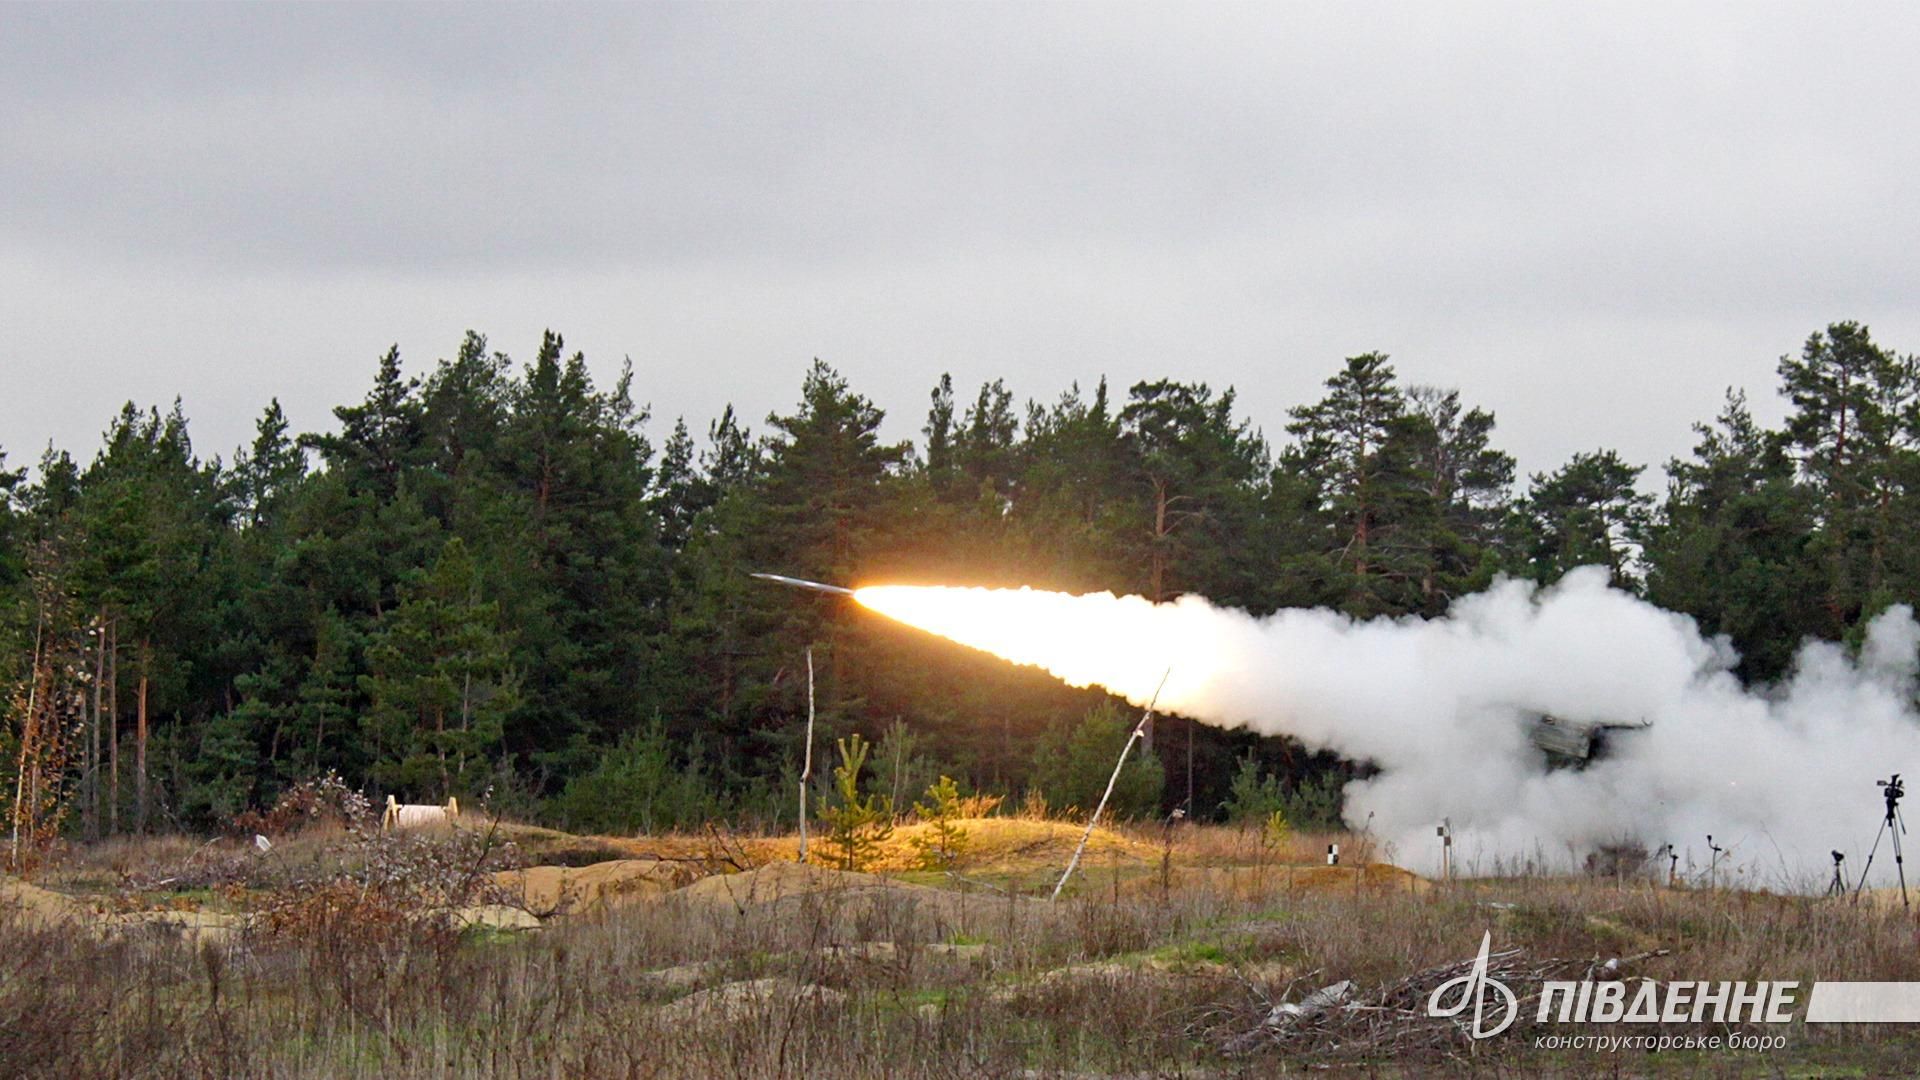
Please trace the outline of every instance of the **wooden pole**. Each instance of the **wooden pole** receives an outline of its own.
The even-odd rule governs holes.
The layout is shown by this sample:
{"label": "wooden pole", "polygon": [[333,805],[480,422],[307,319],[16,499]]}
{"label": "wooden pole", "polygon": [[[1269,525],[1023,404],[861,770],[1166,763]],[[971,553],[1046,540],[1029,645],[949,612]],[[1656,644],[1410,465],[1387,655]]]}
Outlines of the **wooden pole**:
{"label": "wooden pole", "polygon": [[802,772],[799,785],[799,846],[798,861],[805,863],[808,850],[808,788],[811,776],[811,761],[815,716],[815,685],[813,651],[810,645],[806,650],[806,659],[808,679],[808,715]]}
{"label": "wooden pole", "polygon": [[119,833],[119,752],[117,691],[118,687],[117,670],[118,649],[117,644],[117,619],[109,623],[108,727],[109,784],[108,812],[110,833]]}
{"label": "wooden pole", "polygon": [[88,738],[86,836],[91,840],[98,840],[100,833],[100,769],[101,729],[107,629],[104,608],[95,624],[96,663],[94,678],[92,712]]}
{"label": "wooden pole", "polygon": [[11,825],[11,847],[10,866],[16,872],[21,872],[20,850],[20,835],[28,764],[36,733],[38,714],[38,692],[40,687],[42,654],[45,624],[45,612],[43,607],[37,620],[25,715],[23,719],[16,776],[16,786]]}
{"label": "wooden pole", "polygon": [[1135,742],[1144,738],[1151,722],[1158,697],[1170,673],[1170,667],[1163,675],[1145,711],[1124,746],[1103,795],[1090,818],[1077,847],[1050,897],[1050,902],[1057,899],[1077,865],[1117,782],[1118,777]]}
{"label": "wooden pole", "polygon": [[138,689],[136,728],[136,831],[145,833],[148,822],[148,778],[147,755],[148,731],[148,700],[151,647],[144,638],[141,643],[140,674]]}

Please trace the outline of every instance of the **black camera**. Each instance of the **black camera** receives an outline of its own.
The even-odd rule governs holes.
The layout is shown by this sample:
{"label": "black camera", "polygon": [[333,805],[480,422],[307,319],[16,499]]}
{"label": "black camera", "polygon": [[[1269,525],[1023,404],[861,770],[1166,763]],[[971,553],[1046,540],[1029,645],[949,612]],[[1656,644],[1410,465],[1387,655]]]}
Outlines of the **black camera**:
{"label": "black camera", "polygon": [[[1904,795],[1904,785],[1900,774],[1894,772],[1889,779],[1876,781],[1877,786],[1883,787],[1886,811],[1882,826],[1869,853],[1859,883],[1854,889],[1856,897],[1864,887],[1882,836],[1890,833],[1892,837],[1894,857],[1899,877],[1903,907],[1907,907],[1909,902],[1904,874],[1904,862],[1900,835],[1905,832],[1904,822],[1899,811],[1898,802]],[[1838,865],[1836,852],[1836,882],[1838,879]]]}

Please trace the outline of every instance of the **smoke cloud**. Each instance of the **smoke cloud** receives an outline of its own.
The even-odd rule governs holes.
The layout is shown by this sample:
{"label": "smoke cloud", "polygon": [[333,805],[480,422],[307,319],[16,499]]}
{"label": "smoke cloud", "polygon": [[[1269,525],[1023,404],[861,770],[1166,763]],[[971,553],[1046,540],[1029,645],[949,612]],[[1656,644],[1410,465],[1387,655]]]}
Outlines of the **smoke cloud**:
{"label": "smoke cloud", "polygon": [[[1685,871],[1709,866],[1708,834],[1727,851],[1719,863],[1721,879],[1774,887],[1819,888],[1831,877],[1830,850],[1845,851],[1851,876],[1859,873],[1885,811],[1875,780],[1920,764],[1920,721],[1913,708],[1920,629],[1908,607],[1894,607],[1871,622],[1857,659],[1832,643],[1807,642],[1781,685],[1749,690],[1729,672],[1737,656],[1724,639],[1705,639],[1693,621],[1609,587],[1604,569],[1585,567],[1547,588],[1510,580],[1456,602],[1445,618],[1358,621],[1327,610],[1290,609],[1262,619],[1191,596],[1159,606],[1140,598],[989,589],[883,586],[858,590],[860,603],[893,617],[1019,663],[1037,665],[1074,686],[1098,685],[1144,707],[1165,675],[1158,707],[1207,723],[1288,736],[1380,769],[1346,788],[1347,822],[1388,840],[1398,862],[1427,870],[1438,864],[1437,823],[1451,819],[1457,864],[1475,873],[1527,863],[1565,869],[1599,846],[1631,839],[1651,851],[1672,842]],[[1650,725],[1613,738],[1609,754],[1582,770],[1550,769],[1528,733],[1542,713],[1568,721]],[[1882,841],[1870,884],[1892,884],[1894,868],[1889,844]]]}

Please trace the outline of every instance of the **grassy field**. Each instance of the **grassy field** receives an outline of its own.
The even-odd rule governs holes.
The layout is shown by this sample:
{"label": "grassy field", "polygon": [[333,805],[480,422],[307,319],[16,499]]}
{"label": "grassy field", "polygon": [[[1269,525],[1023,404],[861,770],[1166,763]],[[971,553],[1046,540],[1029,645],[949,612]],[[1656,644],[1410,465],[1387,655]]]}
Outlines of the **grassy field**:
{"label": "grassy field", "polygon": [[[387,836],[329,826],[282,838],[266,853],[243,841],[157,837],[71,850],[28,883],[0,888],[0,1074],[11,1076],[1263,1076],[1330,1071],[1353,1074],[1909,1076],[1919,1043],[1900,1028],[1786,1028],[1787,1047],[1754,1053],[1535,1050],[1529,1011],[1511,1032],[1477,1044],[1424,1014],[1424,996],[1448,966],[1472,958],[1485,931],[1529,967],[1572,979],[1616,957],[1628,979],[1920,980],[1920,925],[1896,907],[1712,890],[1672,890],[1639,880],[1523,878],[1433,884],[1387,866],[1315,866],[1325,836],[1264,845],[1256,835],[1209,828],[1099,833],[1072,891],[1057,904],[1044,899],[1079,834],[1072,824],[998,818],[967,823],[971,853],[955,872],[910,869],[908,831],[887,842],[869,875],[793,863],[796,839],[707,835],[654,838],[578,837],[520,826],[468,826],[450,833]],[[1291,1027],[1266,1024],[1272,1007],[1348,979],[1359,1010]],[[526,895],[533,878],[556,887],[536,905]]]}

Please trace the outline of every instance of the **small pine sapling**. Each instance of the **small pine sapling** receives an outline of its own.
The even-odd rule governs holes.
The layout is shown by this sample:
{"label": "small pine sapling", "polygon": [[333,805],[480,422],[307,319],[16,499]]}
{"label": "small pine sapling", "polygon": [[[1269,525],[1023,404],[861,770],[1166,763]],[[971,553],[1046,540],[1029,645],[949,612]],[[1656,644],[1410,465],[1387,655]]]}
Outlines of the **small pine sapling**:
{"label": "small pine sapling", "polygon": [[910,843],[920,854],[922,867],[929,870],[952,870],[969,844],[970,836],[956,823],[962,816],[962,800],[956,782],[950,777],[943,775],[926,790],[926,802],[916,802],[913,807],[916,814],[927,826],[920,834],[911,838]]}
{"label": "small pine sapling", "polygon": [[821,818],[827,829],[827,845],[836,854],[833,861],[843,870],[854,871],[869,863],[893,830],[893,811],[891,798],[881,795],[862,797],[859,792],[859,776],[872,746],[857,733],[836,743],[842,764],[835,769],[836,796],[833,804],[822,809]]}
{"label": "small pine sapling", "polygon": [[1294,832],[1283,809],[1275,808],[1267,816],[1262,825],[1262,844],[1272,850],[1278,850],[1286,847]]}

